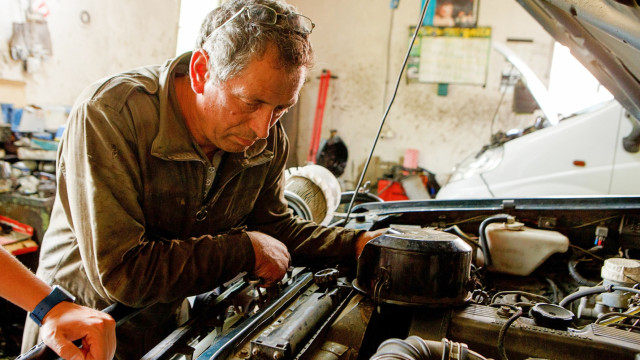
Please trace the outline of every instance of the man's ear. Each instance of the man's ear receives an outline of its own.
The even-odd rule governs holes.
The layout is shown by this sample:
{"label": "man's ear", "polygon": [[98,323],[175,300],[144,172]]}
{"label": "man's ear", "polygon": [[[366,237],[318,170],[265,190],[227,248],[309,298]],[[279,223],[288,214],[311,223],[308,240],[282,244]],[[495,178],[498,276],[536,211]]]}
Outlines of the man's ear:
{"label": "man's ear", "polygon": [[202,49],[198,49],[192,53],[192,56],[190,62],[189,74],[190,76],[191,86],[194,92],[198,94],[202,94],[206,83],[209,78],[209,74],[208,65],[209,57],[206,51]]}

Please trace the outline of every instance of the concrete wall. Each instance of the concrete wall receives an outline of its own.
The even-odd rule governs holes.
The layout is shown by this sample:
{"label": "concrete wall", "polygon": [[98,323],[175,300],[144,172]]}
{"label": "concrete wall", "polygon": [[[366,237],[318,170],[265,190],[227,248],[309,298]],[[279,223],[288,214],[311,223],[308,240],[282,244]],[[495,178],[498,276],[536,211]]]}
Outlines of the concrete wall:
{"label": "concrete wall", "polygon": [[[417,22],[421,8],[420,0],[401,0],[391,22],[392,11],[387,0],[290,0],[302,13],[310,16],[317,25],[311,37],[316,53],[317,62],[300,97],[300,117],[298,141],[298,159],[306,160],[318,93],[319,75],[324,67],[339,77],[330,84],[324,116],[323,138],[328,137],[329,129],[338,129],[350,152],[349,164],[342,178],[349,187],[359,178],[359,172],[371,148],[386,105],[389,99],[408,46],[409,28]],[[449,84],[447,96],[438,96],[436,84],[407,84],[404,75],[395,101],[383,132],[384,138],[379,141],[374,156],[379,156],[382,161],[399,161],[407,148],[419,149],[419,166],[436,173],[440,182],[446,179],[453,165],[489,141],[492,118],[501,97],[500,80],[502,70],[511,68],[497,52],[491,51],[487,87]],[[514,0],[480,0],[478,26],[492,26],[493,40],[506,43],[507,39],[530,39],[534,42],[511,42],[507,44],[530,64],[543,80],[547,82],[553,45],[551,37]],[[532,124],[531,116],[517,116],[511,113],[512,94],[508,92],[494,127],[494,132]],[[389,30],[391,34],[390,51],[388,45]]]}
{"label": "concrete wall", "polygon": [[[9,55],[8,41],[11,36],[12,22],[25,21],[21,8],[26,8],[28,2],[17,0],[0,0],[0,79],[11,80],[11,85],[24,84],[25,95],[27,104],[46,105],[71,105],[77,96],[84,87],[97,80],[108,75],[140,66],[159,63],[175,55],[179,13],[180,0],[138,0],[134,1],[118,0],[48,0],[47,4],[50,10],[47,20],[53,48],[53,56],[41,62],[40,68],[29,72],[24,71],[21,62],[12,60]],[[80,16],[84,10],[89,14],[90,23],[83,23]]]}
{"label": "concrete wall", "polygon": [[[392,14],[388,0],[290,0],[304,14],[310,16],[317,25],[311,37],[316,53],[317,64],[309,76],[300,98],[299,108],[295,111],[299,118],[296,155],[302,166],[307,154],[318,93],[319,76],[323,68],[329,69],[339,78],[331,82],[324,117],[323,138],[327,138],[330,129],[337,129],[350,150],[349,164],[342,178],[349,187],[359,176],[358,169],[362,166],[370,150],[386,105],[392,92],[408,43],[410,26],[415,25],[420,11],[421,0],[402,0]],[[51,15],[47,18],[53,44],[53,57],[43,62],[40,69],[32,73],[23,72],[21,63],[10,59],[6,40],[0,43],[0,79],[9,79],[11,87],[23,85],[26,102],[41,105],[71,105],[79,92],[88,84],[107,75],[139,66],[161,62],[175,55],[180,0],[101,1],[97,0],[48,0]],[[446,178],[453,165],[488,142],[493,115],[501,96],[499,83],[502,71],[509,68],[500,55],[492,50],[487,86],[449,85],[448,96],[437,96],[435,84],[407,84],[404,76],[394,105],[375,153],[383,161],[399,161],[408,147],[420,150],[419,165],[436,173],[441,181]],[[543,29],[513,0],[480,0],[479,26],[493,26],[493,41],[506,42],[507,38],[530,39],[534,41],[508,44],[529,63],[543,80],[547,81],[553,42]],[[8,40],[11,34],[11,23],[19,18],[19,0],[0,0],[0,38]],[[493,129],[507,129],[530,124],[530,116],[517,116],[511,113],[511,94],[508,93]],[[80,13],[85,10],[91,15],[91,23],[85,24],[80,21]]]}

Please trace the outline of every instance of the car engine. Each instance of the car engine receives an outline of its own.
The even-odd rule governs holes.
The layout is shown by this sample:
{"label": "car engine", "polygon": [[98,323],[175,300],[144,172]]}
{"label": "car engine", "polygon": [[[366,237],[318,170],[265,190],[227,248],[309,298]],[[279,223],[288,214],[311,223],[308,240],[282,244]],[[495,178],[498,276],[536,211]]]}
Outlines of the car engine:
{"label": "car engine", "polygon": [[586,199],[569,200],[539,199],[395,202],[361,204],[354,209],[354,216],[346,226],[361,229],[387,228],[386,232],[366,245],[356,265],[309,268],[292,268],[278,286],[264,290],[254,278],[240,276],[212,292],[196,297],[188,320],[146,355],[144,359],[218,359],[249,360],[470,359],[500,358],[505,359],[638,359],[640,351],[640,265],[638,258],[640,247],[640,205],[633,199]]}

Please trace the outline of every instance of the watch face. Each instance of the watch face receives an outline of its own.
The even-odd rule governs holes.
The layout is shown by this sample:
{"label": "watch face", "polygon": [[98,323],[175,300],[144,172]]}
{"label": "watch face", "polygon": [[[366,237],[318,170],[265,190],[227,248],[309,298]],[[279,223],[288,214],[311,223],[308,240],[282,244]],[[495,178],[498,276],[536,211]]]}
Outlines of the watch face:
{"label": "watch face", "polygon": [[75,296],[72,295],[72,294],[62,287],[58,285],[54,285],[53,288],[52,292],[59,291],[60,293],[65,299],[64,301],[76,302],[75,301]]}

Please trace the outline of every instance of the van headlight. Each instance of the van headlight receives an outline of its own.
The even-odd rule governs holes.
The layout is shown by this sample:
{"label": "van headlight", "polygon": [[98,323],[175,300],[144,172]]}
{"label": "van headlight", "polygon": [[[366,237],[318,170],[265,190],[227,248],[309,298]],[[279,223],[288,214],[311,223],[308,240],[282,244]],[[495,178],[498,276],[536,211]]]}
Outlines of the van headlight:
{"label": "van headlight", "polygon": [[504,146],[496,146],[498,147],[489,148],[474,155],[468,157],[455,167],[450,178],[449,182],[453,182],[476,176],[494,169],[499,165],[503,158]]}

